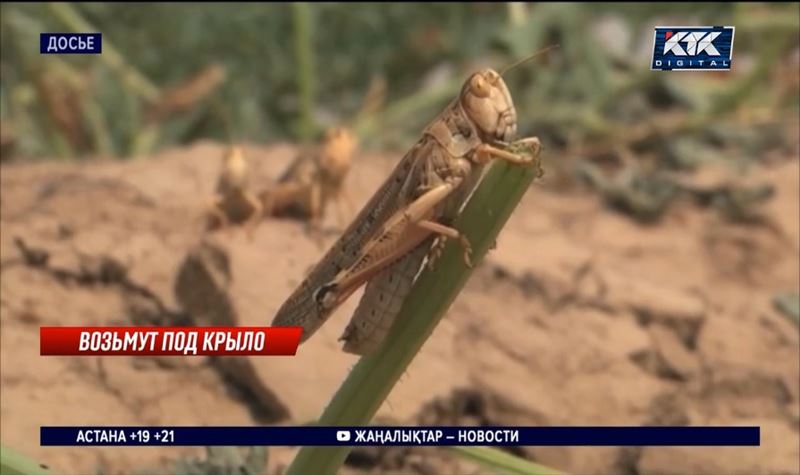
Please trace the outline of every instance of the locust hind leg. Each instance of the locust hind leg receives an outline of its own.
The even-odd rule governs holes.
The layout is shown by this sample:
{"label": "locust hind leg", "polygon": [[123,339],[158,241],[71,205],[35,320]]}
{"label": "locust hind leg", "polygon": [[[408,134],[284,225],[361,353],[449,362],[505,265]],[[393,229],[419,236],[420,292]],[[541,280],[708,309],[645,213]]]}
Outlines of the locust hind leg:
{"label": "locust hind leg", "polygon": [[259,193],[258,198],[262,205],[262,214],[266,217],[270,217],[284,214],[287,210],[298,202],[302,197],[306,190],[305,186],[301,184],[288,182],[290,183],[279,183]]}
{"label": "locust hind leg", "polygon": [[307,231],[309,235],[320,248],[324,247],[324,235],[322,223],[323,218],[322,187],[319,183],[315,183],[310,186],[308,193],[307,200],[308,206],[308,214]]}
{"label": "locust hind leg", "polygon": [[319,287],[315,292],[315,298],[323,307],[334,308],[340,304],[360,286],[390,265],[414,249],[434,233],[457,237],[461,234],[446,226],[431,222],[427,220],[435,206],[448,196],[460,182],[459,177],[431,189],[401,210],[392,215],[383,225],[383,230],[363,245],[359,255],[351,266],[341,270],[332,280]]}

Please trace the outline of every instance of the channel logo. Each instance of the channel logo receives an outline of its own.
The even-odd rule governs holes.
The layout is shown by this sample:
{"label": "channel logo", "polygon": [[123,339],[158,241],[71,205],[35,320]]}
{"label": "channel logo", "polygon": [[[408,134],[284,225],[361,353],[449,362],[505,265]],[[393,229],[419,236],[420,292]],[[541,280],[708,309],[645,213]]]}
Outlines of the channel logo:
{"label": "channel logo", "polygon": [[710,26],[706,27],[655,27],[653,54],[651,66],[651,70],[674,71],[725,71],[731,68],[734,35],[735,26]]}
{"label": "channel logo", "polygon": [[344,430],[341,430],[337,431],[336,436],[337,441],[342,442],[347,442],[351,439],[350,431]]}

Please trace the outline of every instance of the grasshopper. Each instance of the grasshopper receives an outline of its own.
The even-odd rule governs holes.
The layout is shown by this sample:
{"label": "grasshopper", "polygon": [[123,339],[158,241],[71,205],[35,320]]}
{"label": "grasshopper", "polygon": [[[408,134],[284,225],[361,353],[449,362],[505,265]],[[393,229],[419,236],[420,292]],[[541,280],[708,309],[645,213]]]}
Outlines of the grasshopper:
{"label": "grasshopper", "polygon": [[240,146],[234,146],[227,151],[223,159],[216,189],[216,196],[208,206],[209,219],[207,225],[208,231],[220,228],[225,229],[232,223],[245,223],[247,232],[251,236],[260,220],[263,213],[263,205],[249,189],[249,173],[248,166]]}
{"label": "grasshopper", "polygon": [[379,346],[388,331],[416,277],[426,264],[432,266],[447,239],[458,239],[462,245],[465,264],[472,266],[470,242],[451,224],[477,185],[486,164],[493,159],[502,159],[521,166],[529,166],[538,164],[539,140],[533,137],[509,144],[516,133],[517,117],[510,93],[500,74],[491,69],[484,69],[471,75],[463,85],[458,96],[424,130],[421,139],[411,148],[341,236],[280,308],[272,321],[272,326],[302,326],[301,342],[308,339],[352,293],[366,283],[364,293],[350,322],[339,340],[344,342],[344,352],[362,355],[372,352]]}
{"label": "grasshopper", "polygon": [[349,171],[352,157],[357,146],[356,137],[345,127],[335,127],[327,130],[319,146],[302,151],[278,180],[276,185],[259,193],[258,198],[262,205],[264,216],[290,216],[308,218],[314,226],[318,226],[330,201],[336,201],[339,221],[343,224],[345,217],[342,207],[346,204],[348,213],[353,208],[351,199],[344,186],[345,179]]}

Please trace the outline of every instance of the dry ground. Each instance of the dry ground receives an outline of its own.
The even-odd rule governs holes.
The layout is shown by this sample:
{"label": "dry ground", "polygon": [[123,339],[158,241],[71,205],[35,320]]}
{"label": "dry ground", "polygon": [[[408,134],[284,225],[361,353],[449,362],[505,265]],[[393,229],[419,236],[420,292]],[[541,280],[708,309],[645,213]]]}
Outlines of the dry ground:
{"label": "dry ground", "polygon": [[[502,425],[725,424],[762,426],[761,448],[522,448],[517,453],[576,474],[795,474],[800,472],[798,328],[772,307],[775,294],[798,289],[800,250],[798,164],[797,157],[760,168],[754,177],[772,183],[778,192],[765,210],[774,226],[736,225],[687,203],[675,208],[657,225],[643,226],[605,208],[594,195],[576,190],[559,192],[545,182],[530,189],[496,244],[380,412],[379,416],[410,424],[480,423]],[[135,468],[162,464],[183,454],[200,453],[195,448],[40,448],[39,425],[250,425],[275,421],[303,423],[316,417],[357,359],[340,351],[336,341],[356,303],[354,298],[292,358],[252,359],[258,383],[234,384],[203,357],[177,359],[40,357],[38,353],[39,325],[121,325],[179,320],[183,312],[173,292],[177,270],[189,250],[199,242],[197,217],[212,188],[223,149],[219,144],[201,143],[136,161],[7,165],[2,166],[1,273],[2,443],[47,463],[62,474],[129,473]],[[227,250],[240,325],[265,325],[323,248],[305,234],[301,222],[269,219],[259,227],[252,242],[241,232],[213,237]],[[415,472],[482,473],[482,469],[442,457],[443,450],[397,450],[356,452],[348,470],[380,472],[403,467]],[[350,180],[356,202],[364,203],[399,156],[367,153],[359,157]],[[289,145],[244,147],[259,183],[268,183],[291,159],[295,149]],[[46,264],[39,267],[23,264],[14,237],[50,254]],[[291,460],[294,448],[270,448],[270,471]]]}

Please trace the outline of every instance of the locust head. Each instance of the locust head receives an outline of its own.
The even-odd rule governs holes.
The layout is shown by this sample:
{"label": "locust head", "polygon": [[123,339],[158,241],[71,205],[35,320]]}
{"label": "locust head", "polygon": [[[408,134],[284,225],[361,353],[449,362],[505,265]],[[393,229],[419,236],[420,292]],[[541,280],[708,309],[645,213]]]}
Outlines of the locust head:
{"label": "locust head", "polygon": [[335,127],[328,130],[323,139],[321,154],[321,167],[332,177],[343,177],[349,169],[352,156],[357,146],[357,142],[356,138],[347,128],[341,127]]}
{"label": "locust head", "polygon": [[247,163],[243,154],[242,148],[238,146],[232,146],[226,153],[223,159],[221,175],[221,180],[226,182],[227,186],[234,187],[239,187],[243,186],[247,178]]}
{"label": "locust head", "polygon": [[516,134],[517,118],[512,99],[507,87],[500,74],[491,69],[485,69],[474,74],[465,82],[460,95],[461,104],[467,116],[476,127],[483,139],[510,142]]}

